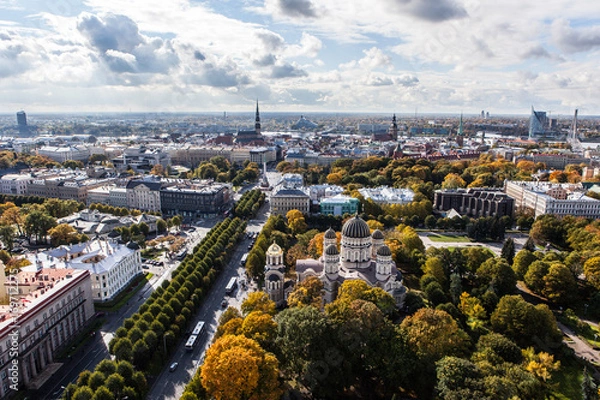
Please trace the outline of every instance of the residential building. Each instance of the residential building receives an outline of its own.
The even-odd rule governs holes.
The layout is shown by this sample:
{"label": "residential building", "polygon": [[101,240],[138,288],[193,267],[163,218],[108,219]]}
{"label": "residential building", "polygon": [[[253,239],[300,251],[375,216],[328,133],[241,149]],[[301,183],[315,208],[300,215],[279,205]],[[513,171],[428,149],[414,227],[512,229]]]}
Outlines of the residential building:
{"label": "residential building", "polygon": [[20,174],[9,174],[3,175],[0,179],[0,192],[4,194],[19,195],[26,195],[27,191],[28,183],[32,178],[31,174],[27,173],[22,173]]}
{"label": "residential building", "polygon": [[95,239],[87,242],[68,246],[64,245],[47,251],[29,254],[25,257],[33,264],[21,269],[27,271],[34,271],[42,265],[55,269],[73,269],[90,271],[91,277],[92,299],[97,302],[104,302],[110,300],[123,289],[138,275],[142,273],[142,266],[139,248],[122,244],[115,241],[102,239]]}
{"label": "residential building", "polygon": [[189,185],[184,184],[167,187],[160,190],[161,206],[163,214],[168,215],[180,215],[184,217],[196,217],[219,214],[231,207],[233,200],[233,192],[230,184],[209,183],[205,184],[193,183]]}
{"label": "residential building", "polygon": [[126,187],[114,187],[109,191],[108,204],[115,207],[121,207],[128,208],[128,202],[127,191]]}
{"label": "residential building", "polygon": [[499,217],[508,216],[512,218],[514,211],[514,199],[501,191],[501,189],[487,188],[470,188],[468,189],[444,190],[436,190],[434,194],[434,200],[433,209],[442,212],[454,210],[461,215],[466,215],[472,217],[487,217],[494,216]]}
{"label": "residential building", "polygon": [[375,188],[360,188],[359,192],[365,200],[369,200],[369,199],[378,204],[406,204],[412,202],[414,198],[414,193],[411,189],[393,188],[385,186]]}
{"label": "residential building", "polygon": [[515,206],[529,209],[534,211],[535,217],[546,214],[550,214],[558,216],[572,215],[577,217],[596,218],[600,218],[600,201],[585,195],[585,191],[580,184],[561,184],[546,182],[514,181],[505,181],[504,192],[515,199]]}
{"label": "residential building", "polygon": [[138,146],[136,147],[130,147],[125,149],[122,154],[112,159],[112,162],[115,168],[119,171],[124,171],[130,168],[136,171],[149,171],[156,165],[161,165],[166,169],[171,163],[171,159],[169,153],[158,148],[151,149],[144,146]]}
{"label": "residential building", "polygon": [[[32,271],[22,271],[14,275],[0,274],[0,288],[3,292],[3,298],[9,293],[11,297],[11,305],[0,305],[0,399],[8,398],[16,392],[9,387],[13,384],[25,389],[37,390],[63,365],[56,362],[56,356],[63,349],[81,332],[94,313],[91,289],[91,277],[89,271],[69,268],[61,269],[42,268],[38,263]],[[3,270],[4,265],[0,263]]]}
{"label": "residential building", "polygon": [[126,186],[127,202],[127,207],[131,209],[136,209],[144,211],[161,211],[161,198],[160,191],[163,185],[159,180],[143,179],[145,180],[132,180],[128,182]]}
{"label": "residential building", "polygon": [[280,186],[275,189],[270,197],[270,213],[276,215],[286,215],[288,211],[295,209],[300,211],[303,213],[309,213],[310,209],[310,198],[302,189],[288,189],[282,186]]}

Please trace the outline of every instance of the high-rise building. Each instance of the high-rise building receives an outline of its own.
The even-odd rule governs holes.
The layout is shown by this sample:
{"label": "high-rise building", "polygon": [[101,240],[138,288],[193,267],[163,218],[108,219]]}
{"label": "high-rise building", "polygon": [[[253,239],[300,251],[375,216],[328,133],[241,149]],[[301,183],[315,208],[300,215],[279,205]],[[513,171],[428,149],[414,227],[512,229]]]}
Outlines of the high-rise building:
{"label": "high-rise building", "polygon": [[24,111],[20,111],[16,113],[17,117],[17,124],[19,127],[23,126],[27,126],[27,121],[26,114]]}
{"label": "high-rise building", "polygon": [[529,128],[529,139],[538,136],[546,136],[547,131],[545,127],[548,127],[548,119],[545,111],[535,111],[532,105],[531,112]]}

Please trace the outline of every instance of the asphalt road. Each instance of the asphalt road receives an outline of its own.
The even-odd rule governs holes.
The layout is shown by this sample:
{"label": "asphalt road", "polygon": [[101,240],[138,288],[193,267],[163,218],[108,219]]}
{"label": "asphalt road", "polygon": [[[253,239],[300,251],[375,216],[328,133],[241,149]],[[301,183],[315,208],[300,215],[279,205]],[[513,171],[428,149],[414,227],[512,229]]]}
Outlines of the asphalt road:
{"label": "asphalt road", "polygon": [[[183,338],[151,388],[147,398],[154,400],[175,400],[180,398],[187,384],[191,379],[201,363],[216,331],[221,314],[226,308],[221,305],[223,299],[227,299],[227,305],[239,308],[249,291],[256,290],[255,286],[248,286],[248,290],[244,290],[239,286],[230,296],[225,294],[225,288],[230,278],[236,276],[241,279],[246,279],[245,270],[240,261],[251,241],[246,237],[239,244],[230,261],[215,282],[203,302],[199,311],[189,326],[193,327],[200,321],[204,321],[206,328],[205,332],[198,342],[195,349],[191,352],[186,352],[185,343],[187,336]],[[261,209],[257,219],[248,221],[246,232],[260,232],[268,217],[268,205],[264,205]],[[171,372],[168,366],[175,362],[179,363],[177,369]]]}
{"label": "asphalt road", "polygon": [[[153,291],[157,287],[166,279],[170,279],[171,273],[180,262],[170,261],[163,257],[161,260],[165,261],[165,267],[153,267],[148,271],[154,274],[150,281],[124,306],[115,313],[106,313],[105,316],[107,320],[97,332],[93,340],[85,345],[80,352],[62,366],[46,383],[38,392],[34,394],[34,398],[42,400],[52,400],[59,399],[64,388],[70,383],[74,383],[81,372],[85,370],[93,370],[98,363],[104,359],[109,358],[108,345],[115,332],[122,324],[124,320],[134,314],[147,299]],[[202,222],[194,232],[186,234],[187,238],[186,245],[190,253],[194,247],[219,220],[214,218]]]}

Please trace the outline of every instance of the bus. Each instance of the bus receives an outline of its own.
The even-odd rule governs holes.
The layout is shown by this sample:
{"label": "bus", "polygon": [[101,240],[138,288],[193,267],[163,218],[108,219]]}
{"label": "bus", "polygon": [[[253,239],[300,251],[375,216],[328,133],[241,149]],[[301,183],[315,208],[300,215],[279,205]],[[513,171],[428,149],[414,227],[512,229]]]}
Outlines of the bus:
{"label": "bus", "polygon": [[184,249],[179,252],[176,256],[177,260],[182,260],[186,257],[187,253],[187,249],[184,248]]}
{"label": "bus", "polygon": [[202,320],[196,324],[196,325],[185,345],[186,351],[191,352],[194,348],[205,329],[205,324]]}
{"label": "bus", "polygon": [[244,266],[245,266],[248,256],[248,253],[244,253],[241,259],[241,265]]}
{"label": "bus", "polygon": [[235,289],[237,286],[237,279],[236,277],[232,277],[229,281],[225,289],[225,290],[227,294],[231,294]]}

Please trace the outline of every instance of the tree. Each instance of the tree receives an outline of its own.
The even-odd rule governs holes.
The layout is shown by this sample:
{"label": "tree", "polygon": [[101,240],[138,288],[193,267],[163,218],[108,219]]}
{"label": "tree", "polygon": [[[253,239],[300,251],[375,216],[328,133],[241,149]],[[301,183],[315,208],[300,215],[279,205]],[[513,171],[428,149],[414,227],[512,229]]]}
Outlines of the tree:
{"label": "tree", "polygon": [[91,400],[93,397],[94,393],[90,387],[88,386],[80,386],[75,392],[73,395],[72,400]]}
{"label": "tree", "polygon": [[425,263],[422,267],[423,273],[427,275],[427,274],[431,275],[435,277],[439,284],[445,285],[447,281],[446,275],[443,267],[442,262],[439,257],[429,257]]}
{"label": "tree", "polygon": [[254,311],[261,311],[266,314],[271,315],[275,315],[275,304],[264,291],[251,292],[246,299],[242,302],[241,307],[242,312],[245,316]]}
{"label": "tree", "polygon": [[49,230],[48,234],[50,237],[52,245],[57,247],[61,245],[66,245],[78,242],[79,240],[79,236],[76,230],[71,225],[64,223],[66,224],[60,224]]}
{"label": "tree", "polygon": [[597,289],[600,290],[600,256],[595,256],[597,257],[592,257],[587,260],[584,264],[583,269],[586,279],[589,283]]}
{"label": "tree", "polygon": [[446,356],[436,363],[437,384],[436,389],[441,399],[467,399],[486,398],[485,393],[485,385],[482,374],[475,364],[470,361],[456,357]]}
{"label": "tree", "polygon": [[13,226],[12,225],[0,224],[0,240],[4,246],[8,251],[12,251],[13,247],[13,242],[15,238],[15,230]]}
{"label": "tree", "polygon": [[167,225],[166,221],[161,218],[159,218],[156,223],[157,231],[159,233],[163,233],[167,231]]}
{"label": "tree", "polygon": [[321,280],[313,276],[309,276],[297,286],[289,296],[287,302],[290,307],[299,307],[307,305],[310,305],[318,309],[322,307],[323,301],[322,295],[323,291],[323,284]]}
{"label": "tree", "polygon": [[163,166],[161,164],[157,164],[153,166],[150,172],[151,175],[161,176],[166,176],[165,170]]}
{"label": "tree", "polygon": [[544,289],[545,283],[543,279],[549,271],[550,266],[547,262],[541,261],[534,261],[529,267],[526,274],[524,276],[524,281],[528,288],[534,292],[542,295],[542,290]]}
{"label": "tree", "polygon": [[547,274],[543,277],[544,287],[542,293],[550,302],[564,306],[572,303],[575,298],[578,289],[575,278],[569,269],[564,265],[560,263],[555,263],[550,266]]}
{"label": "tree", "polygon": [[254,340],[264,349],[269,349],[273,348],[273,345],[276,334],[277,325],[271,315],[263,313],[262,311],[253,311],[244,318],[238,333]]}
{"label": "tree", "polygon": [[582,385],[581,383],[582,388],[583,400],[598,400],[598,388],[594,381],[592,377],[587,370],[587,367],[584,367],[583,374]]}
{"label": "tree", "polygon": [[437,219],[433,215],[429,215],[425,218],[424,223],[426,228],[430,230],[434,229],[436,227],[437,223]]}
{"label": "tree", "polygon": [[56,220],[55,218],[40,210],[33,210],[26,216],[24,224],[25,226],[25,230],[29,236],[29,240],[34,235],[36,239],[36,242],[40,242],[46,238],[48,231],[56,225]]}
{"label": "tree", "polygon": [[226,335],[216,340],[207,351],[205,360],[201,372],[202,383],[208,394],[218,400],[235,400],[243,398],[254,399],[278,399],[282,393],[278,378],[279,372],[277,359],[270,353],[265,352],[254,340],[241,336]]}
{"label": "tree", "polygon": [[422,308],[413,315],[404,319],[400,327],[406,334],[409,345],[414,346],[418,355],[423,358],[428,360],[435,361],[449,355],[460,356],[465,355],[469,346],[470,342],[468,335],[461,329],[453,318],[446,312],[439,310],[426,308]]}
{"label": "tree", "polygon": [[513,292],[516,284],[516,278],[514,272],[507,262],[502,258],[490,258],[483,263],[476,271],[477,279],[480,286],[488,286],[494,290],[499,296]]}
{"label": "tree", "polygon": [[533,262],[537,260],[536,256],[529,250],[524,248],[518,252],[514,258],[512,265],[513,270],[517,279],[522,280],[527,272],[530,266]]}
{"label": "tree", "polygon": [[350,303],[355,300],[360,299],[374,303],[385,315],[389,315],[396,310],[394,299],[389,294],[379,287],[371,287],[361,280],[345,280],[338,290],[336,302],[343,302]]}
{"label": "tree", "polygon": [[515,255],[515,244],[513,239],[511,238],[507,238],[509,239],[506,239],[503,245],[501,252],[501,257],[505,259],[508,263],[508,264],[512,266]]}
{"label": "tree", "polygon": [[526,370],[534,374],[539,379],[545,382],[551,379],[551,374],[559,369],[560,365],[560,361],[554,361],[554,356],[544,352],[535,353],[534,347],[529,347],[522,351]]}
{"label": "tree", "polygon": [[549,343],[553,343],[561,338],[561,334],[556,325],[556,321],[548,307],[542,304],[535,306],[527,302],[520,295],[508,295],[501,298],[496,308],[492,314],[490,320],[493,330],[506,336],[510,339],[521,345],[528,345],[535,342],[535,338],[539,338],[542,342]]}
{"label": "tree", "polygon": [[461,178],[461,176],[455,173],[449,173],[444,179],[442,183],[442,188],[445,189],[452,189],[463,188],[467,185],[464,179]]}

